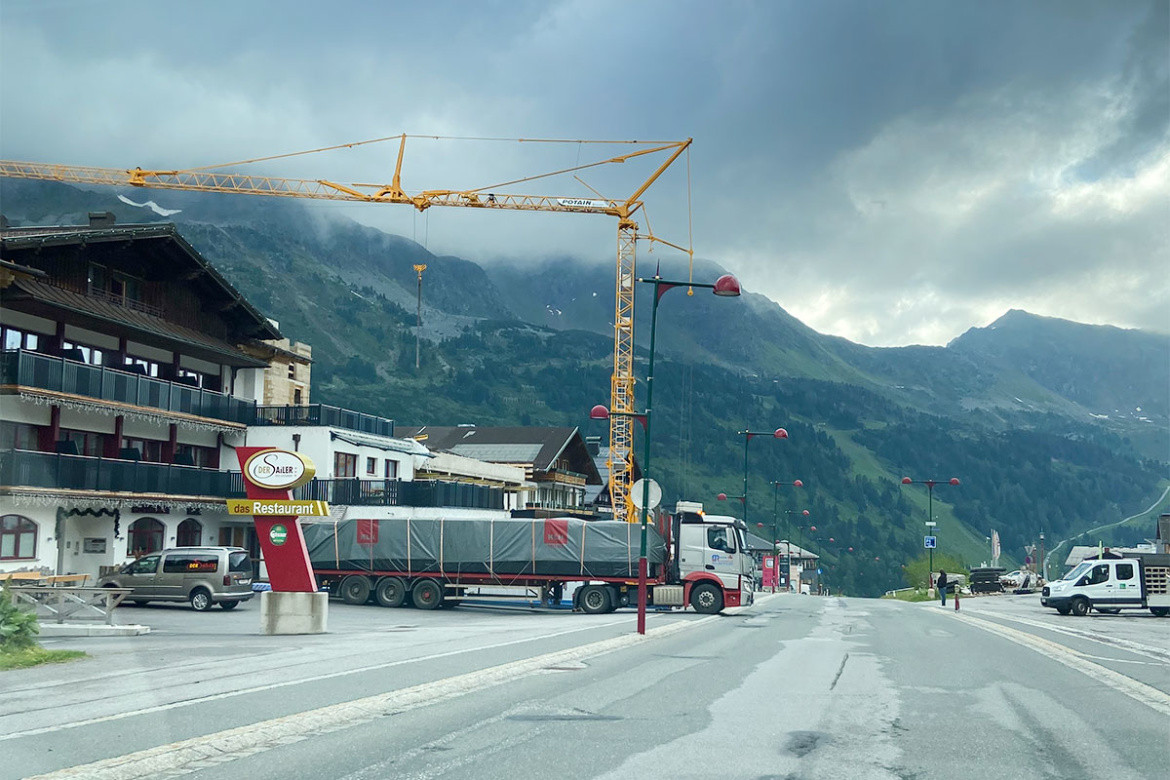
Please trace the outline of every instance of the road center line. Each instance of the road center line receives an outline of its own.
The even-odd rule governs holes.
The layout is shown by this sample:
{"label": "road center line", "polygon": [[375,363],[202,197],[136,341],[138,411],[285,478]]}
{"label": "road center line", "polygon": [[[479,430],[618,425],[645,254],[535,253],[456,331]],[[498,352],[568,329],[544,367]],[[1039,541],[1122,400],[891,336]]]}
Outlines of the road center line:
{"label": "road center line", "polygon": [[1084,674],[1165,715],[1170,716],[1170,694],[1091,661],[1082,653],[1046,639],[984,619],[956,613],[949,613],[952,617],[1036,651],[1045,656]]}
{"label": "road center line", "polygon": [[677,621],[647,631],[647,635],[627,634],[578,647],[511,662],[458,676],[303,712],[48,773],[28,780],[62,780],[82,777],[95,780],[111,779],[154,778],[197,771],[204,764],[216,764],[264,751],[316,735],[345,729],[383,717],[464,695],[526,676],[546,668],[593,657],[667,635],[717,619],[717,614],[694,621]]}

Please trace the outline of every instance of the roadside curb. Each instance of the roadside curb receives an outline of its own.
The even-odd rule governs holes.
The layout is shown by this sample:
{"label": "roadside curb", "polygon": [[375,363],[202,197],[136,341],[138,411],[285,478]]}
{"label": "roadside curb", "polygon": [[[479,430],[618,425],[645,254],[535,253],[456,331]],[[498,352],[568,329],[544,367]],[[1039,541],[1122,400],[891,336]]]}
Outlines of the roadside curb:
{"label": "roadside curb", "polygon": [[39,636],[43,638],[86,637],[111,637],[134,636],[146,634],[151,631],[150,626],[136,624],[126,625],[109,625],[103,624],[93,625],[77,623],[41,623]]}

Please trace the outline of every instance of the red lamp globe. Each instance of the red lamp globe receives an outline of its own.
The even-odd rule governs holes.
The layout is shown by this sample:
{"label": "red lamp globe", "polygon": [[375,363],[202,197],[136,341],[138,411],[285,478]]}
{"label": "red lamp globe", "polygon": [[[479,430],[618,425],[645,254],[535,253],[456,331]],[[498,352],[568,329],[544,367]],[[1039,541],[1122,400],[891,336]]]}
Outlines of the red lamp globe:
{"label": "red lamp globe", "polygon": [[598,404],[593,407],[590,411],[590,419],[600,420],[609,418],[609,410],[604,405]]}
{"label": "red lamp globe", "polygon": [[713,293],[718,296],[725,297],[736,297],[741,295],[740,285],[736,277],[730,274],[726,274],[718,278],[714,284]]}

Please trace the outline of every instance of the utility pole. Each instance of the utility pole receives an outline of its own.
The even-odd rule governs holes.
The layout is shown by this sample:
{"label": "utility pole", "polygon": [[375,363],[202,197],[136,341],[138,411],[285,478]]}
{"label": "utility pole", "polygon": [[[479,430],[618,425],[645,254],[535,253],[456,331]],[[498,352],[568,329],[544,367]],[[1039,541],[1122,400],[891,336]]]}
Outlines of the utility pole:
{"label": "utility pole", "polygon": [[416,374],[420,367],[420,348],[421,326],[421,302],[422,280],[423,273],[427,267],[425,264],[416,264],[412,267],[417,273],[418,290],[417,295],[416,336]]}

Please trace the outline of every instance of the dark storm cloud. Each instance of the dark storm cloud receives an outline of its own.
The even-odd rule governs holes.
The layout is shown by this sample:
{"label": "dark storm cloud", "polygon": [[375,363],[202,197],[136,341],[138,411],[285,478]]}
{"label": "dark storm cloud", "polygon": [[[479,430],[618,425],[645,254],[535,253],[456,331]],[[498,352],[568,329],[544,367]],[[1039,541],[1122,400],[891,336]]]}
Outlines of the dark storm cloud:
{"label": "dark storm cloud", "polygon": [[[0,146],[4,157],[102,165],[192,166],[405,132],[458,136],[696,139],[690,158],[696,251],[725,264],[812,326],[872,344],[944,341],[1013,307],[1074,319],[1168,330],[1167,233],[1170,101],[1166,2],[680,2],[280,3],[6,2],[0,8]],[[580,219],[371,207],[354,213],[360,219],[409,236],[425,231],[434,249],[480,259],[569,253],[604,262],[613,247],[613,225]],[[593,148],[568,146],[547,151],[499,144],[467,153],[450,142],[418,143],[405,173],[414,187],[475,186],[588,159]],[[352,181],[388,180],[396,147],[282,161],[271,173]],[[654,191],[648,209],[655,232],[677,242],[686,238],[686,169],[681,162]],[[620,195],[632,186],[620,176],[590,170],[587,184]],[[571,179],[563,195],[588,193]]]}

